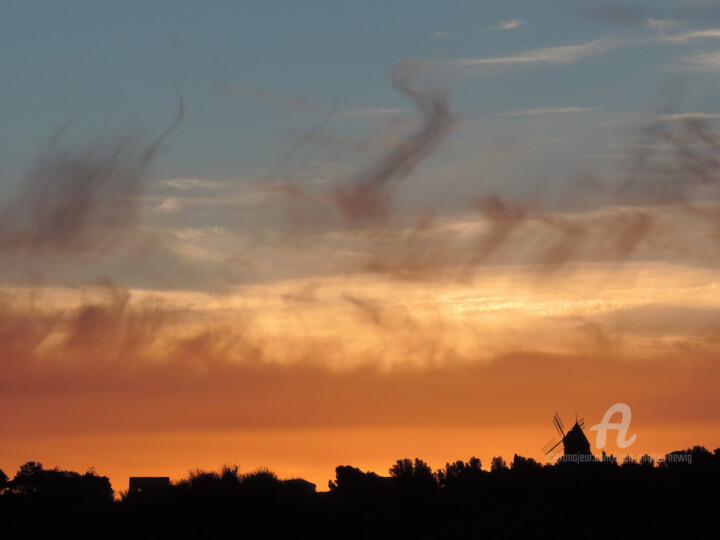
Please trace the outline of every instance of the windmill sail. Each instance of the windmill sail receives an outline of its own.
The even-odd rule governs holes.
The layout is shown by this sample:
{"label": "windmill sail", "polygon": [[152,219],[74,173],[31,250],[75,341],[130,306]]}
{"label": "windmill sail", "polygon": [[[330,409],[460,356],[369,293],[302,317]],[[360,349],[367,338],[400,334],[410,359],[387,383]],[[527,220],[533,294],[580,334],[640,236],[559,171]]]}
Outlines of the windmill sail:
{"label": "windmill sail", "polygon": [[557,439],[553,439],[545,445],[542,449],[542,450],[546,456],[551,455],[549,454],[554,454],[555,449],[563,442],[555,440]]}

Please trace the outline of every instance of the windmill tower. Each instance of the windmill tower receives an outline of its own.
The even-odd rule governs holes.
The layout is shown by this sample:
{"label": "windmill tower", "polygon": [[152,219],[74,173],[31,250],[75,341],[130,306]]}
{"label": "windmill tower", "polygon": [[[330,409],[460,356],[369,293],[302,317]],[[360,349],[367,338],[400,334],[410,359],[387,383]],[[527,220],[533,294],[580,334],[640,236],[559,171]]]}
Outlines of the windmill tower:
{"label": "windmill tower", "polygon": [[594,461],[589,441],[584,433],[585,424],[582,418],[578,420],[576,415],[576,421],[572,428],[566,432],[562,421],[556,411],[553,419],[553,423],[560,437],[560,441],[553,439],[542,448],[547,457],[551,458],[559,453],[558,446],[563,445],[563,455],[559,461],[580,462]]}

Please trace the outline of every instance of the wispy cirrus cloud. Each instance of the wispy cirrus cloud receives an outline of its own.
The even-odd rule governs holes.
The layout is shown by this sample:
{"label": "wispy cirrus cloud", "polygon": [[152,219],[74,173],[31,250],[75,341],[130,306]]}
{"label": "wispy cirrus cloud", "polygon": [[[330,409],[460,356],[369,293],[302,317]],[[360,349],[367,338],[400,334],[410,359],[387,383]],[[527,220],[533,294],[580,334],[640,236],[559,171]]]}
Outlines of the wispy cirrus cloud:
{"label": "wispy cirrus cloud", "polygon": [[176,178],[172,179],[161,180],[161,184],[176,189],[184,191],[200,188],[214,188],[224,185],[222,182],[214,180],[193,178]]}
{"label": "wispy cirrus cloud", "polygon": [[690,31],[673,35],[668,35],[664,34],[663,37],[668,40],[672,41],[676,41],[683,42],[691,39],[698,38],[720,38],[720,28],[708,28],[710,29],[694,30]]}
{"label": "wispy cirrus cloud", "polygon": [[711,72],[720,69],[720,51],[714,52],[700,52],[689,55],[679,59],[677,62],[670,66],[670,69],[681,71]]}
{"label": "wispy cirrus cloud", "polygon": [[407,111],[401,108],[356,108],[354,109],[346,109],[339,112],[338,115],[343,116],[355,117],[362,116],[373,116],[391,114],[401,114]]}
{"label": "wispy cirrus cloud", "polygon": [[455,59],[450,61],[453,65],[466,66],[496,65],[511,64],[522,64],[543,62],[560,63],[571,63],[576,61],[581,58],[595,54],[610,48],[610,42],[605,38],[599,38],[599,39],[578,45],[563,46],[542,48],[511,55],[497,57],[481,58],[473,58]]}
{"label": "wispy cirrus cloud", "polygon": [[499,22],[496,26],[489,28],[489,30],[510,30],[518,28],[526,24],[524,21],[517,19],[512,19],[510,20],[504,20]]}
{"label": "wispy cirrus cloud", "polygon": [[693,112],[691,113],[676,113],[672,114],[660,115],[659,120],[668,121],[697,120],[712,120],[720,118],[720,113]]}
{"label": "wispy cirrus cloud", "polygon": [[[677,24],[677,21],[667,20],[661,20],[649,19],[645,22],[650,27],[659,31],[662,40],[672,42],[683,44],[691,40],[702,38],[720,38],[720,28],[708,28],[696,30],[692,30],[671,34],[664,33],[666,29]],[[701,63],[707,62],[708,57],[713,57],[715,53],[709,53],[701,52],[689,57],[691,62],[695,59]],[[710,65],[716,65],[713,59]]]}
{"label": "wispy cirrus cloud", "polygon": [[181,205],[176,198],[167,198],[161,203],[155,207],[155,210],[166,213],[176,212],[182,209],[182,205]]}
{"label": "wispy cirrus cloud", "polygon": [[679,24],[675,21],[670,19],[655,19],[649,18],[651,19],[646,19],[646,25],[654,29],[659,30],[663,30],[670,27]]}
{"label": "wispy cirrus cloud", "polygon": [[505,114],[510,116],[531,115],[540,115],[549,114],[568,113],[585,112],[597,110],[596,108],[578,107],[561,107],[559,108],[534,108],[511,111]]}

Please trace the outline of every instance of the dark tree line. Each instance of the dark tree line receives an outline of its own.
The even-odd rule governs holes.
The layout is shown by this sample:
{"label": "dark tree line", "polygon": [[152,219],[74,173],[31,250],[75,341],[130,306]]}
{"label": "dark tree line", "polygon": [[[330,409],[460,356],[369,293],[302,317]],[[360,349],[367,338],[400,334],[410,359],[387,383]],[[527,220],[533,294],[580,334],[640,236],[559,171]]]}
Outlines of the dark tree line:
{"label": "dark tree line", "polygon": [[0,490],[3,496],[3,501],[16,500],[31,502],[56,501],[65,504],[105,504],[113,501],[114,493],[108,478],[99,476],[92,470],[82,474],[57,468],[45,469],[41,463],[33,462],[28,462],[20,467],[15,477],[11,481],[4,472],[0,469]]}
{"label": "dark tree line", "polygon": [[242,474],[236,466],[223,466],[219,471],[193,471],[184,479],[152,492],[124,492],[115,497],[109,479],[90,471],[83,473],[46,468],[32,461],[22,465],[12,480],[0,470],[0,532],[3,538],[235,538],[463,538],[572,537],[589,538],[667,535],[687,537],[717,530],[720,512],[720,448],[712,452],[700,446],[666,455],[659,464],[648,457],[620,462],[608,455],[592,463],[559,463],[547,466],[516,454],[508,464],[501,457],[493,458],[487,471],[478,458],[450,463],[435,471],[421,459],[399,459],[384,476],[346,465],[337,467],[327,492],[315,492],[312,485],[301,479],[282,480],[268,469]]}

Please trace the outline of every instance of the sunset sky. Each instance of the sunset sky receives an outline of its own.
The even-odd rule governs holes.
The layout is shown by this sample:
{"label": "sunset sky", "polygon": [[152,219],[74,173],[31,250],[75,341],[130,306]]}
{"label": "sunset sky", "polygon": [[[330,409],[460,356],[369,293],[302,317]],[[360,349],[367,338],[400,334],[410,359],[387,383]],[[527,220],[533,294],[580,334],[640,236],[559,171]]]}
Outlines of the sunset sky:
{"label": "sunset sky", "polygon": [[551,421],[556,410],[568,426],[577,417],[595,425],[613,403],[628,403],[637,442],[624,453],[657,455],[697,444],[720,447],[720,27],[720,4],[707,0],[602,3],[597,1],[365,2],[5,1],[0,6],[0,440],[0,467],[10,476],[26,461],[109,475],[116,490],[125,490],[128,476],[185,476],[189,470],[235,463],[246,472],[266,465],[282,477],[303,476],[323,490],[339,464],[385,473],[395,459],[421,457],[437,468],[452,460],[521,454],[545,462],[541,448],[556,435]]}

